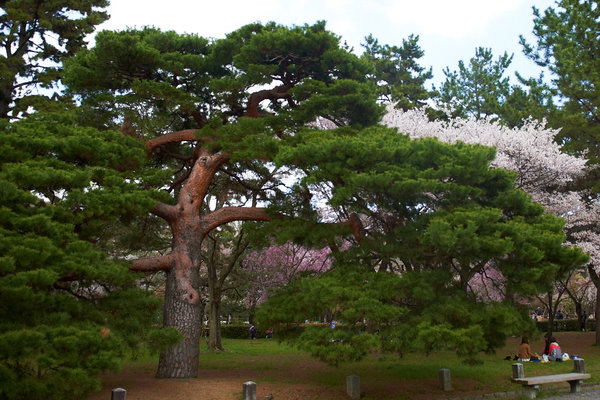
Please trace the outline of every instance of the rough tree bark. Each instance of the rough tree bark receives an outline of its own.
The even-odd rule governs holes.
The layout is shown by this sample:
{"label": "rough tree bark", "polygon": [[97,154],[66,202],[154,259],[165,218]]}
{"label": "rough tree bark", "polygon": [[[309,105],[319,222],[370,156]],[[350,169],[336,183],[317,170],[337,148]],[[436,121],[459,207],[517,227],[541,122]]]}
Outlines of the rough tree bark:
{"label": "rough tree bark", "polygon": [[[164,325],[178,329],[185,337],[178,345],[161,353],[156,377],[161,378],[183,378],[198,377],[199,343],[201,333],[199,275],[202,243],[205,237],[212,229],[232,221],[251,220],[270,220],[264,209],[247,207],[224,207],[206,215],[201,215],[201,208],[212,179],[222,165],[229,161],[229,155],[218,153],[212,154],[204,151],[200,153],[188,178],[179,193],[176,205],[157,204],[152,212],[168,222],[172,233],[172,250],[169,254],[157,257],[134,260],[130,269],[137,271],[165,270],[167,274],[164,313]],[[186,140],[188,136],[178,131],[154,141],[154,144]],[[149,148],[154,148],[151,142]]]}

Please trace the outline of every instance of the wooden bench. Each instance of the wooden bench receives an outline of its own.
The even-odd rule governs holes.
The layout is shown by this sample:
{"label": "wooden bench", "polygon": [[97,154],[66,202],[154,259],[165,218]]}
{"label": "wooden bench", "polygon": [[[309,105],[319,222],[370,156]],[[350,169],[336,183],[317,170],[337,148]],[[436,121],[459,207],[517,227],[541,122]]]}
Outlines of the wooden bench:
{"label": "wooden bench", "polygon": [[581,391],[581,384],[583,380],[592,378],[590,374],[582,372],[577,372],[544,376],[526,377],[523,376],[522,364],[513,364],[513,376],[512,381],[516,383],[520,383],[524,386],[526,398],[535,399],[538,389],[541,384],[565,382],[570,383],[571,393],[576,393]]}

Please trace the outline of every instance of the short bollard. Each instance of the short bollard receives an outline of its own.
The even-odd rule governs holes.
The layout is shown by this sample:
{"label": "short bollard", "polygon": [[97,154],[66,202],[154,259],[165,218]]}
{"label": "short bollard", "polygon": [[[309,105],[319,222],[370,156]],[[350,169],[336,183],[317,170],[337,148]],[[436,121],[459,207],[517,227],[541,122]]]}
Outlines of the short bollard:
{"label": "short bollard", "polygon": [[524,378],[524,373],[523,364],[519,363],[516,363],[512,364],[512,378],[515,379]]}
{"label": "short bollard", "polygon": [[360,399],[360,377],[357,375],[351,375],[346,377],[346,388],[348,396],[352,399]]}
{"label": "short bollard", "polygon": [[122,388],[114,388],[116,389],[112,389],[111,396],[111,400],[126,400],[126,390]]}
{"label": "short bollard", "polygon": [[440,386],[442,390],[447,391],[452,391],[451,378],[450,370],[445,368],[443,368],[439,370],[439,376]]}
{"label": "short bollard", "polygon": [[581,373],[585,373],[585,366],[584,359],[583,359],[578,358],[573,360],[574,362],[574,368],[575,372]]}
{"label": "short bollard", "polygon": [[255,400],[257,399],[256,390],[256,383],[251,381],[250,381],[243,383],[243,400]]}

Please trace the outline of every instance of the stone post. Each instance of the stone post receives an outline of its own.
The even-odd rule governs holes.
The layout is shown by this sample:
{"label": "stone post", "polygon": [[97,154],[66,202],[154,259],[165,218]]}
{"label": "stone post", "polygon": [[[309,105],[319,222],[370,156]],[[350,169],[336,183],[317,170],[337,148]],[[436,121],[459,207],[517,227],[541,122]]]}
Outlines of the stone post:
{"label": "stone post", "polygon": [[111,396],[111,400],[126,400],[126,390],[122,388],[114,388],[116,389],[112,389]]}
{"label": "stone post", "polygon": [[243,383],[243,400],[257,400],[256,387],[256,383],[251,381],[250,381]]}
{"label": "stone post", "polygon": [[439,370],[439,380],[441,389],[445,391],[452,391],[451,378],[450,370],[445,368],[443,368]]}
{"label": "stone post", "polygon": [[576,358],[578,359],[573,360],[574,362],[574,368],[575,372],[581,373],[585,373],[585,368],[584,359]]}
{"label": "stone post", "polygon": [[346,377],[346,390],[349,397],[354,400],[355,399],[360,399],[360,376],[356,375],[351,375]]}
{"label": "stone post", "polygon": [[516,363],[512,364],[512,377],[513,379],[524,378],[524,373],[523,364],[519,363]]}

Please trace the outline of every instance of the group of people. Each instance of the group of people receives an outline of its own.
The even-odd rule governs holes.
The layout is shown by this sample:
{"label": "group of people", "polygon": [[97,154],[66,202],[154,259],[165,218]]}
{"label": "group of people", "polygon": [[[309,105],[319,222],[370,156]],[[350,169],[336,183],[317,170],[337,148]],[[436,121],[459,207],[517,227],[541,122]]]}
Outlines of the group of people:
{"label": "group of people", "polygon": [[[538,308],[530,311],[531,319],[535,321],[541,320],[549,317],[540,307],[536,307]],[[582,331],[586,331],[586,321],[594,316],[590,315],[584,310],[581,314],[580,318],[579,318],[581,325],[580,327]],[[557,320],[569,319],[570,315],[562,310],[558,309],[553,317]]]}
{"label": "group of people", "polygon": [[545,346],[542,352],[542,357],[532,352],[527,338],[523,337],[519,348],[518,359],[521,361],[563,361],[564,355],[560,346],[555,337],[548,333],[544,336],[545,340]]}
{"label": "group of people", "polygon": [[[254,324],[250,324],[249,330],[250,336],[251,339],[254,340],[256,336],[257,331],[255,326]],[[269,327],[266,331],[266,338],[268,339],[272,339],[274,331],[273,328]]]}

